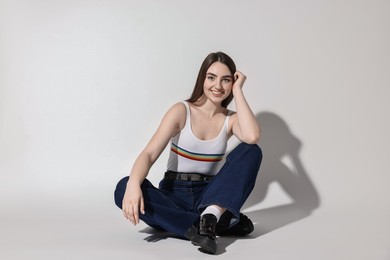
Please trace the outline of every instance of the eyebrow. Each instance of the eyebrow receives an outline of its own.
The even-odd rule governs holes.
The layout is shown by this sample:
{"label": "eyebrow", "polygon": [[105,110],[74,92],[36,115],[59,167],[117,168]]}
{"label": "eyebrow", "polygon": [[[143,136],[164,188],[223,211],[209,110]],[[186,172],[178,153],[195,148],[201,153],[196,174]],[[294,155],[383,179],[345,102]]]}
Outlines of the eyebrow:
{"label": "eyebrow", "polygon": [[[205,75],[210,75],[216,77],[217,77],[217,75],[210,72],[209,72]],[[232,76],[230,75],[226,75],[222,76],[222,78],[232,78]]]}

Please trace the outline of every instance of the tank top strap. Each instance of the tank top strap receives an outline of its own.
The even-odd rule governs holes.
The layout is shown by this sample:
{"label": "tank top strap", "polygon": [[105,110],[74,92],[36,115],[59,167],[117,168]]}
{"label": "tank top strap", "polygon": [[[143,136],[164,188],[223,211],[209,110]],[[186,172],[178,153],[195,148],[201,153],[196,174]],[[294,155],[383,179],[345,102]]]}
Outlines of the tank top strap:
{"label": "tank top strap", "polygon": [[229,120],[233,112],[230,110],[228,110],[225,120],[224,124],[224,128],[226,132],[227,135],[228,129]]}
{"label": "tank top strap", "polygon": [[186,109],[186,121],[185,125],[188,126],[186,125],[190,125],[190,109],[189,105],[187,101],[180,101],[185,105]]}

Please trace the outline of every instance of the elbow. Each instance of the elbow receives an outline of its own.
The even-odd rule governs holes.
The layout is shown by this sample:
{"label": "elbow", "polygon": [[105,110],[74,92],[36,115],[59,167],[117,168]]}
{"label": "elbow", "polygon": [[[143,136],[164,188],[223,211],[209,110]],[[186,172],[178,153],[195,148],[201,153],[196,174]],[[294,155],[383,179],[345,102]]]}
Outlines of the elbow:
{"label": "elbow", "polygon": [[249,136],[246,138],[245,138],[244,142],[248,144],[255,144],[259,143],[260,139],[260,132],[256,133],[252,134],[254,135]]}
{"label": "elbow", "polygon": [[249,144],[258,144],[260,140],[261,132],[260,126],[256,124],[256,125],[243,128],[239,128],[238,134],[237,137],[243,142]]}

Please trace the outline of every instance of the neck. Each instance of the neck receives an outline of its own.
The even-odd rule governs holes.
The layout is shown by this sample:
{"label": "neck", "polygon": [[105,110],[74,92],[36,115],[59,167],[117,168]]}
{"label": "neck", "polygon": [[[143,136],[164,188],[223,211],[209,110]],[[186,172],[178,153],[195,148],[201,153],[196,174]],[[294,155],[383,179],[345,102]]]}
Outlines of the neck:
{"label": "neck", "polygon": [[221,112],[223,108],[221,105],[221,103],[214,103],[212,102],[208,99],[203,96],[202,98],[201,98],[196,102],[193,104],[196,106],[200,109],[206,114],[210,117],[212,117],[218,113],[220,113]]}

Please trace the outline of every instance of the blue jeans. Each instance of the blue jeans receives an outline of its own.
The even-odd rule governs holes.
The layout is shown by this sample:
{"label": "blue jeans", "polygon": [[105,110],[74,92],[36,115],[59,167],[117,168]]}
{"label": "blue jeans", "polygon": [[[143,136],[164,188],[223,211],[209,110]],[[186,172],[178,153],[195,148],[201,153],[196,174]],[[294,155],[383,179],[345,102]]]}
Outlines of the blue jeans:
{"label": "blue jeans", "polygon": [[[250,194],[254,187],[262,159],[262,151],[258,145],[252,144],[240,143],[237,147],[232,150],[226,158],[226,162],[215,177],[210,181],[187,181],[162,179],[159,184],[159,188],[154,187],[147,179],[140,185],[144,196],[145,214],[140,214],[140,219],[150,226],[159,229],[168,231],[184,238],[186,232],[192,225],[196,225],[199,221],[200,214],[208,205],[217,205],[227,209],[225,213],[231,215],[230,227],[238,222],[240,210],[246,200]],[[114,196],[116,205],[121,209],[124,195],[129,177],[125,177],[117,184]]]}

